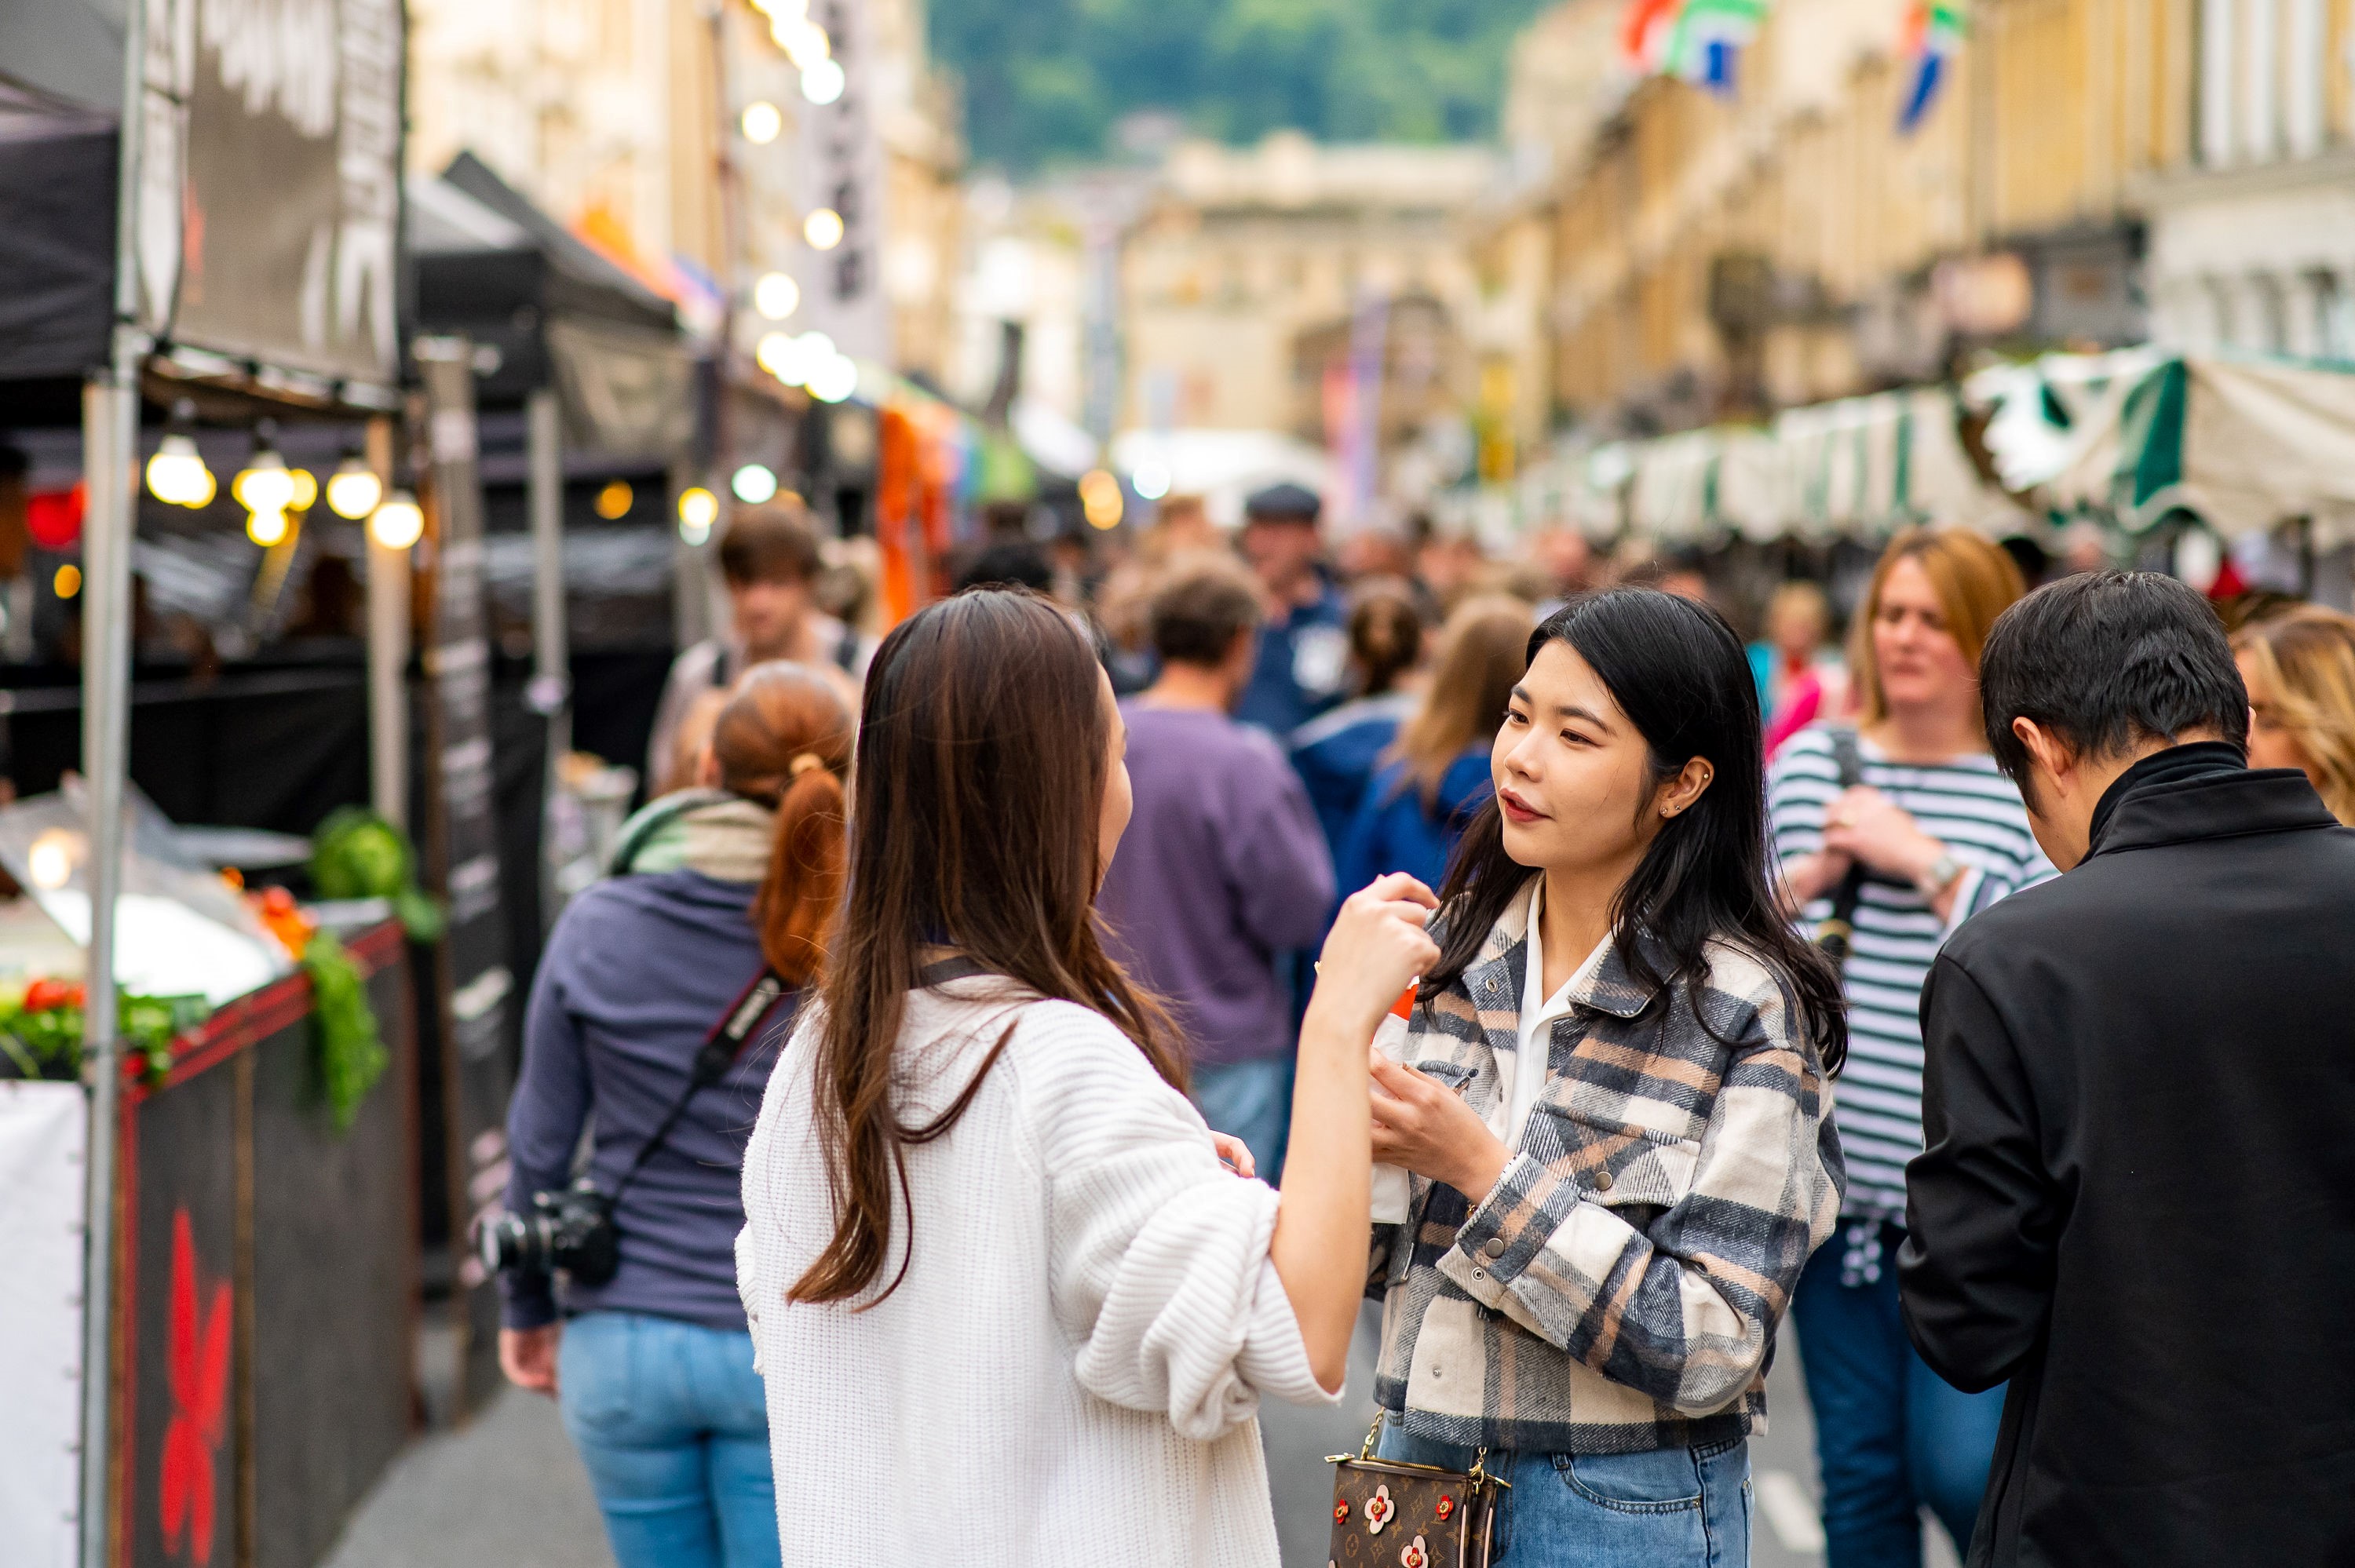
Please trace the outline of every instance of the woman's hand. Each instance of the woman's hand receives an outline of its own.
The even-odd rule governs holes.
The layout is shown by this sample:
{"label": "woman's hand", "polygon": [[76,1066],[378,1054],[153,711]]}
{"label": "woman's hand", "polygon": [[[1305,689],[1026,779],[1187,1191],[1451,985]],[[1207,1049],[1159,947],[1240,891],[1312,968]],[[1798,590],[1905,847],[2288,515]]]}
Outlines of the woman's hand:
{"label": "woman's hand", "polygon": [[1210,1135],[1213,1146],[1221,1162],[1240,1177],[1248,1179],[1255,1176],[1255,1162],[1247,1144],[1233,1135],[1213,1130]]}
{"label": "woman's hand", "polygon": [[1428,886],[1405,873],[1385,874],[1345,901],[1323,949],[1308,1013],[1333,1023],[1361,1044],[1368,1042],[1396,999],[1439,959],[1439,948],[1423,928],[1438,901]]}
{"label": "woman's hand", "polygon": [[1369,1054],[1374,1081],[1372,1149],[1374,1160],[1398,1166],[1455,1188],[1476,1206],[1489,1193],[1511,1160],[1511,1152],[1453,1089],[1375,1051]]}
{"label": "woman's hand", "polygon": [[1824,839],[1826,854],[1848,857],[1883,874],[1914,883],[1922,879],[1946,851],[1944,843],[1922,830],[1908,813],[1870,786],[1856,786],[1839,796],[1827,810]]}
{"label": "woman's hand", "polygon": [[1370,1230],[1370,1086],[1362,1064],[1385,1012],[1406,986],[1437,961],[1440,951],[1423,928],[1437,899],[1412,876],[1392,873],[1347,899],[1323,951],[1317,984],[1301,1028],[1286,1163],[1270,1255],[1292,1307],[1316,1380],[1330,1393],[1341,1389],[1365,1281]]}
{"label": "woman's hand", "polygon": [[561,1323],[552,1323],[538,1328],[523,1330],[501,1329],[498,1339],[498,1355],[501,1371],[515,1386],[553,1398],[558,1395],[558,1350],[561,1333]]}

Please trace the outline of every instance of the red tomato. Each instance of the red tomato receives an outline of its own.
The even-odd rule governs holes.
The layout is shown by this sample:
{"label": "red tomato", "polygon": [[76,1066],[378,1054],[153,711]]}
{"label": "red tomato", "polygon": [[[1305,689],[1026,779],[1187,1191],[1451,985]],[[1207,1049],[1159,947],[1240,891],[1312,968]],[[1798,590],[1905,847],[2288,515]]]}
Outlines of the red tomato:
{"label": "red tomato", "polygon": [[67,1006],[82,1006],[85,1001],[85,988],[81,982],[52,979],[42,979],[34,982],[27,988],[23,1005],[27,1012],[41,1012]]}

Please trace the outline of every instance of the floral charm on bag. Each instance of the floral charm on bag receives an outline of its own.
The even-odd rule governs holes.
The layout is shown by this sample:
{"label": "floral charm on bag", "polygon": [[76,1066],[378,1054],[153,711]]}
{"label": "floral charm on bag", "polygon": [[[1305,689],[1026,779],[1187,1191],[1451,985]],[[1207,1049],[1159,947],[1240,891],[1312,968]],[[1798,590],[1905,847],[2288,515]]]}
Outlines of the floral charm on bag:
{"label": "floral charm on bag", "polygon": [[1456,1507],[1455,1499],[1450,1495],[1443,1494],[1436,1501],[1434,1511],[1436,1519],[1443,1523],[1451,1518]]}
{"label": "floral charm on bag", "polygon": [[1349,1506],[1346,1500],[1337,1501],[1334,1512],[1335,1524],[1343,1525],[1347,1523],[1349,1512]]}
{"label": "floral charm on bag", "polygon": [[1427,1568],[1428,1559],[1424,1538],[1418,1535],[1401,1552],[1400,1561],[1403,1568]]}
{"label": "floral charm on bag", "polygon": [[1391,1499],[1388,1485],[1380,1485],[1365,1502],[1364,1510],[1370,1533],[1378,1535],[1395,1513],[1395,1505]]}

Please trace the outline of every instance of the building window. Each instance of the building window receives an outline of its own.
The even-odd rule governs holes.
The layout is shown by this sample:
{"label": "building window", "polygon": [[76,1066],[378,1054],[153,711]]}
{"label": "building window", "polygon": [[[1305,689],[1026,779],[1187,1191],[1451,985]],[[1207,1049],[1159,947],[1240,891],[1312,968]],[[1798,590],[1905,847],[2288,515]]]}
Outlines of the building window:
{"label": "building window", "polygon": [[2305,281],[2311,292],[2314,325],[2313,353],[2318,357],[2337,361],[2355,357],[2355,321],[2350,321],[2350,301],[2338,276],[2328,270],[2318,270],[2307,274]]}
{"label": "building window", "polygon": [[2221,277],[2209,277],[2202,281],[2209,299],[2211,320],[2211,345],[2220,349],[2239,346],[2236,332],[2237,323],[2230,285]]}
{"label": "building window", "polygon": [[2290,352],[2286,302],[2280,280],[2271,273],[2253,273],[2248,280],[2248,293],[2254,308],[2254,347],[2268,353],[2282,354]]}

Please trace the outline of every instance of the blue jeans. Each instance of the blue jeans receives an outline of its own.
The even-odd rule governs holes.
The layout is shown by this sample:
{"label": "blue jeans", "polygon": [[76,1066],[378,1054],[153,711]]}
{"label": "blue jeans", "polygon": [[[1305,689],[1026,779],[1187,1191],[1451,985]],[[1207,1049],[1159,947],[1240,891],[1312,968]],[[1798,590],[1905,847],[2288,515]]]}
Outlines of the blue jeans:
{"label": "blue jeans", "polygon": [[[1490,1452],[1488,1469],[1509,1485],[1498,1493],[1494,1568],[1748,1568],[1753,1495],[1746,1440],[1736,1439],[1700,1447],[1677,1447],[1611,1456]],[[1404,1435],[1385,1420],[1377,1452],[1381,1457],[1467,1471],[1475,1452]]]}
{"label": "blue jeans", "polygon": [[1295,1072],[1294,1057],[1288,1053],[1279,1056],[1224,1065],[1201,1065],[1193,1071],[1191,1098],[1211,1129],[1239,1138],[1251,1150],[1259,1178],[1273,1185],[1279,1184],[1288,1137]]}
{"label": "blue jeans", "polygon": [[753,1371],[751,1336],[671,1319],[624,1312],[591,1312],[569,1320],[559,1345],[561,1416],[587,1469],[619,1568],[775,1568],[781,1556],[762,1379]]}
{"label": "blue jeans", "polygon": [[1943,1381],[1913,1351],[1902,1319],[1895,1264],[1903,1227],[1884,1224],[1879,1228],[1878,1279],[1841,1282],[1849,1221],[1809,1260],[1796,1292],[1790,1314],[1799,1338],[1823,1482],[1828,1568],[1918,1568],[1922,1562],[1920,1509],[1926,1504],[1952,1537],[1958,1555],[1967,1559],[1973,1526],[1985,1491],[2001,1414],[2003,1388],[1966,1395]]}

